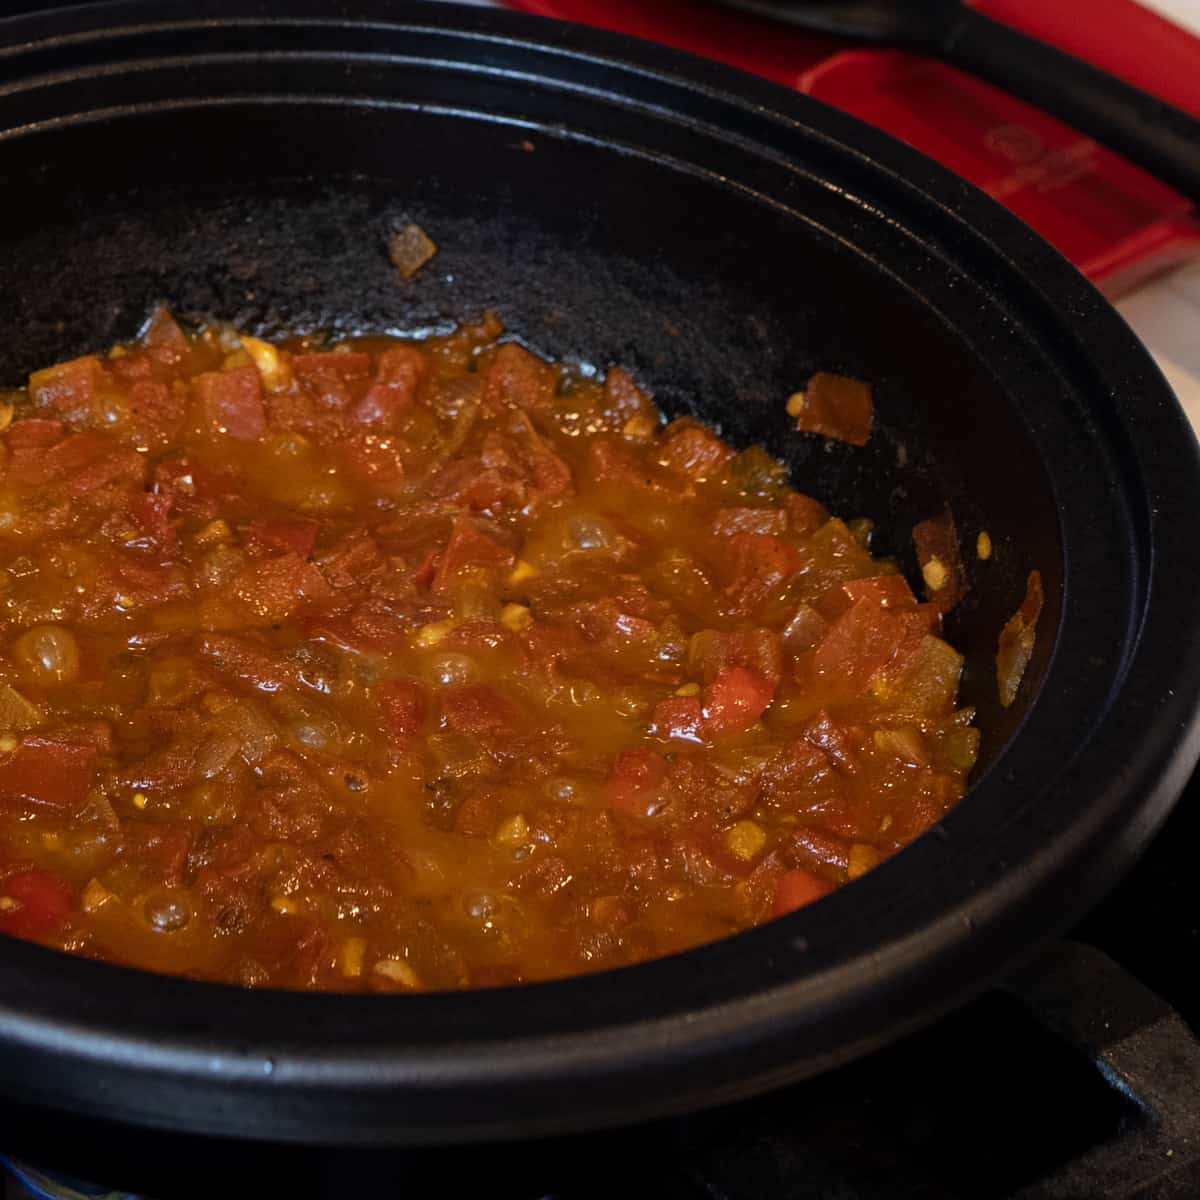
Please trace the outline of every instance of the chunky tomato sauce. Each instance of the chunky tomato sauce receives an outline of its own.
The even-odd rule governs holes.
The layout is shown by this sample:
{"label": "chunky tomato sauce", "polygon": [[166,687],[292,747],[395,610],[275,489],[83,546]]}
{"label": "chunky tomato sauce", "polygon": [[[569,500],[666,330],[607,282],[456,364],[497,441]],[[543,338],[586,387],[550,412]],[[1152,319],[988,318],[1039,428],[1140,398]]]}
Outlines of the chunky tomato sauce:
{"label": "chunky tomato sauce", "polygon": [[719,938],[815,900],[907,844],[960,797],[978,746],[969,711],[955,709],[961,657],[941,639],[939,607],[918,601],[892,563],[871,558],[866,523],[845,523],[790,487],[782,468],[759,449],[737,451],[691,419],[665,422],[626,372],[600,378],[544,362],[501,335],[493,318],[419,344],[383,339],[273,346],[217,328],[190,338],[162,311],[139,343],[41,370],[3,406],[0,470],[0,931],[109,961],[252,986],[369,990],[458,988],[539,979],[626,964]]}

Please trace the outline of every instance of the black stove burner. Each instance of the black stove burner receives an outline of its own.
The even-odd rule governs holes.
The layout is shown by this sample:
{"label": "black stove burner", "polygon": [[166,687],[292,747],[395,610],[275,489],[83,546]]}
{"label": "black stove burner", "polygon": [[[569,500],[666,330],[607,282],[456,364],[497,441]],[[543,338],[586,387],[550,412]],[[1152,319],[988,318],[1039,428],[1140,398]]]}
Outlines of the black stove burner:
{"label": "black stove burner", "polygon": [[[1076,941],[1054,944],[1001,990],[993,991],[924,1032],[818,1080],[697,1116],[589,1138],[414,1155],[356,1151],[320,1153],[249,1146],[214,1165],[201,1140],[147,1132],[145,1158],[136,1164],[109,1161],[102,1132],[58,1116],[0,1112],[0,1129],[52,1123],[57,1166],[160,1200],[189,1200],[221,1194],[343,1198],[373,1195],[471,1195],[486,1200],[590,1200],[620,1196],[681,1200],[1178,1200],[1200,1197],[1200,1047],[1192,1033],[1200,1020],[1200,907],[1196,903],[1193,858],[1200,841],[1200,777],[1196,778],[1140,866],[1076,932]],[[4,1200],[40,1196],[10,1178]],[[63,1197],[105,1193],[77,1188]],[[269,1193],[252,1181],[271,1179]]]}

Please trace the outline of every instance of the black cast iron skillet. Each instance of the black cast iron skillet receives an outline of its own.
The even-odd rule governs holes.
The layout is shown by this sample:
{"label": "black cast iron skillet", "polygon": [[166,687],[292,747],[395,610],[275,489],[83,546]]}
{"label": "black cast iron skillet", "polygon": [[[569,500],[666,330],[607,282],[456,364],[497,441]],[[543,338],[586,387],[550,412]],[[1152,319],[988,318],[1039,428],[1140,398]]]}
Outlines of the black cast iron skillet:
{"label": "black cast iron skillet", "polygon": [[[479,993],[377,998],[252,992],[144,974],[10,942],[0,951],[0,1093],[29,1106],[107,1120],[114,1140],[139,1127],[314,1145],[466,1143],[599,1128],[705,1106],[818,1073],[931,1020],[1078,917],[1126,868],[1159,826],[1195,761],[1200,621],[1194,601],[1200,485],[1194,437],[1160,374],[1113,310],[1048,246],[976,190],[898,143],[810,100],[718,66],[598,32],[494,12],[369,1],[210,0],[187,6],[133,1],[0,20],[0,330],[0,380],[132,334],[158,298],[192,319],[214,314],[260,331],[437,329],[490,305],[525,342],[548,354],[630,366],[669,412],[697,411],[739,442],[761,441],[791,464],[797,483],[845,515],[876,519],[879,550],[906,555],[910,526],[949,503],[959,524],[973,588],[949,634],[969,655],[964,687],[984,733],[984,761],[969,797],[929,834],[869,876],[790,918],[683,955],[594,977]],[[781,403],[817,367],[873,380],[880,429],[863,452],[791,433]],[[1030,675],[1013,710],[998,708],[991,663],[997,635],[1036,566],[1049,592]],[[395,222],[419,220],[443,249],[409,285],[390,269],[383,246]],[[997,547],[990,563],[973,560],[981,528]]]}

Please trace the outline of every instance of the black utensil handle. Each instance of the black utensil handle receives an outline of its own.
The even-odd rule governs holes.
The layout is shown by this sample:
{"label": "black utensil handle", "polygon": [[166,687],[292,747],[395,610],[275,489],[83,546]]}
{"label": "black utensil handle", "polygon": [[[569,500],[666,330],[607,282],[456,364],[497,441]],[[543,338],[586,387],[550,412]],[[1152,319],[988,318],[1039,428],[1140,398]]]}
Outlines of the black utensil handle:
{"label": "black utensil handle", "polygon": [[1080,60],[965,6],[960,17],[951,22],[939,48],[944,60],[986,80],[1053,115],[1126,157],[1196,202],[1200,202],[1200,122],[1178,108]]}
{"label": "black utensil handle", "polygon": [[1021,1190],[1015,1200],[1135,1200],[1136,1196],[1196,1196],[1200,1175],[1200,1044],[1179,1014],[1107,956],[1087,945],[1067,941],[1051,944],[1005,982],[1005,989],[1022,1001],[1037,1020],[1088,1056],[1110,1086],[1119,1089],[1136,1107],[1138,1116],[1111,1139],[1078,1156],[1032,1186]]}

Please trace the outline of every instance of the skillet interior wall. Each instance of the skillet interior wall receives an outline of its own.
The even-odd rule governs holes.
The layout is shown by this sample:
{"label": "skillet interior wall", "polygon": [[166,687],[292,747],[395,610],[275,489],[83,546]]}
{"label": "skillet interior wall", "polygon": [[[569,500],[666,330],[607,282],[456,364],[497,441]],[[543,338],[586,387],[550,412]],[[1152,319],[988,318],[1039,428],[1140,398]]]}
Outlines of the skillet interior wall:
{"label": "skillet interior wall", "polygon": [[[631,367],[668,413],[696,412],[741,446],[759,442],[790,464],[796,486],[825,500],[837,515],[875,520],[875,552],[898,555],[918,586],[909,537],[912,525],[949,504],[959,525],[972,591],[948,633],[968,657],[963,696],[980,709],[984,764],[994,759],[1021,721],[1032,687],[1012,711],[996,703],[993,660],[998,630],[1020,600],[1029,567],[1042,570],[1050,597],[1031,681],[1045,668],[1057,616],[1062,557],[1054,499],[1037,454],[996,379],[904,281],[820,229],[834,198],[816,188],[793,199],[811,220],[803,224],[763,200],[750,221],[738,184],[659,161],[649,176],[646,160],[608,146],[463,115],[296,106],[287,119],[260,105],[148,113],[110,125],[57,129],[7,146],[4,175],[27,181],[10,199],[0,242],[0,381],[17,384],[29,369],[131,337],[158,299],[194,321],[213,315],[259,332],[427,330],[494,307],[513,335],[550,356]],[[874,384],[879,430],[865,451],[795,433],[783,402],[817,368],[844,371]],[[420,222],[442,249],[411,282],[402,282],[386,258],[386,236],[408,219]],[[975,562],[975,535],[986,527],[997,549],[991,563]]]}

